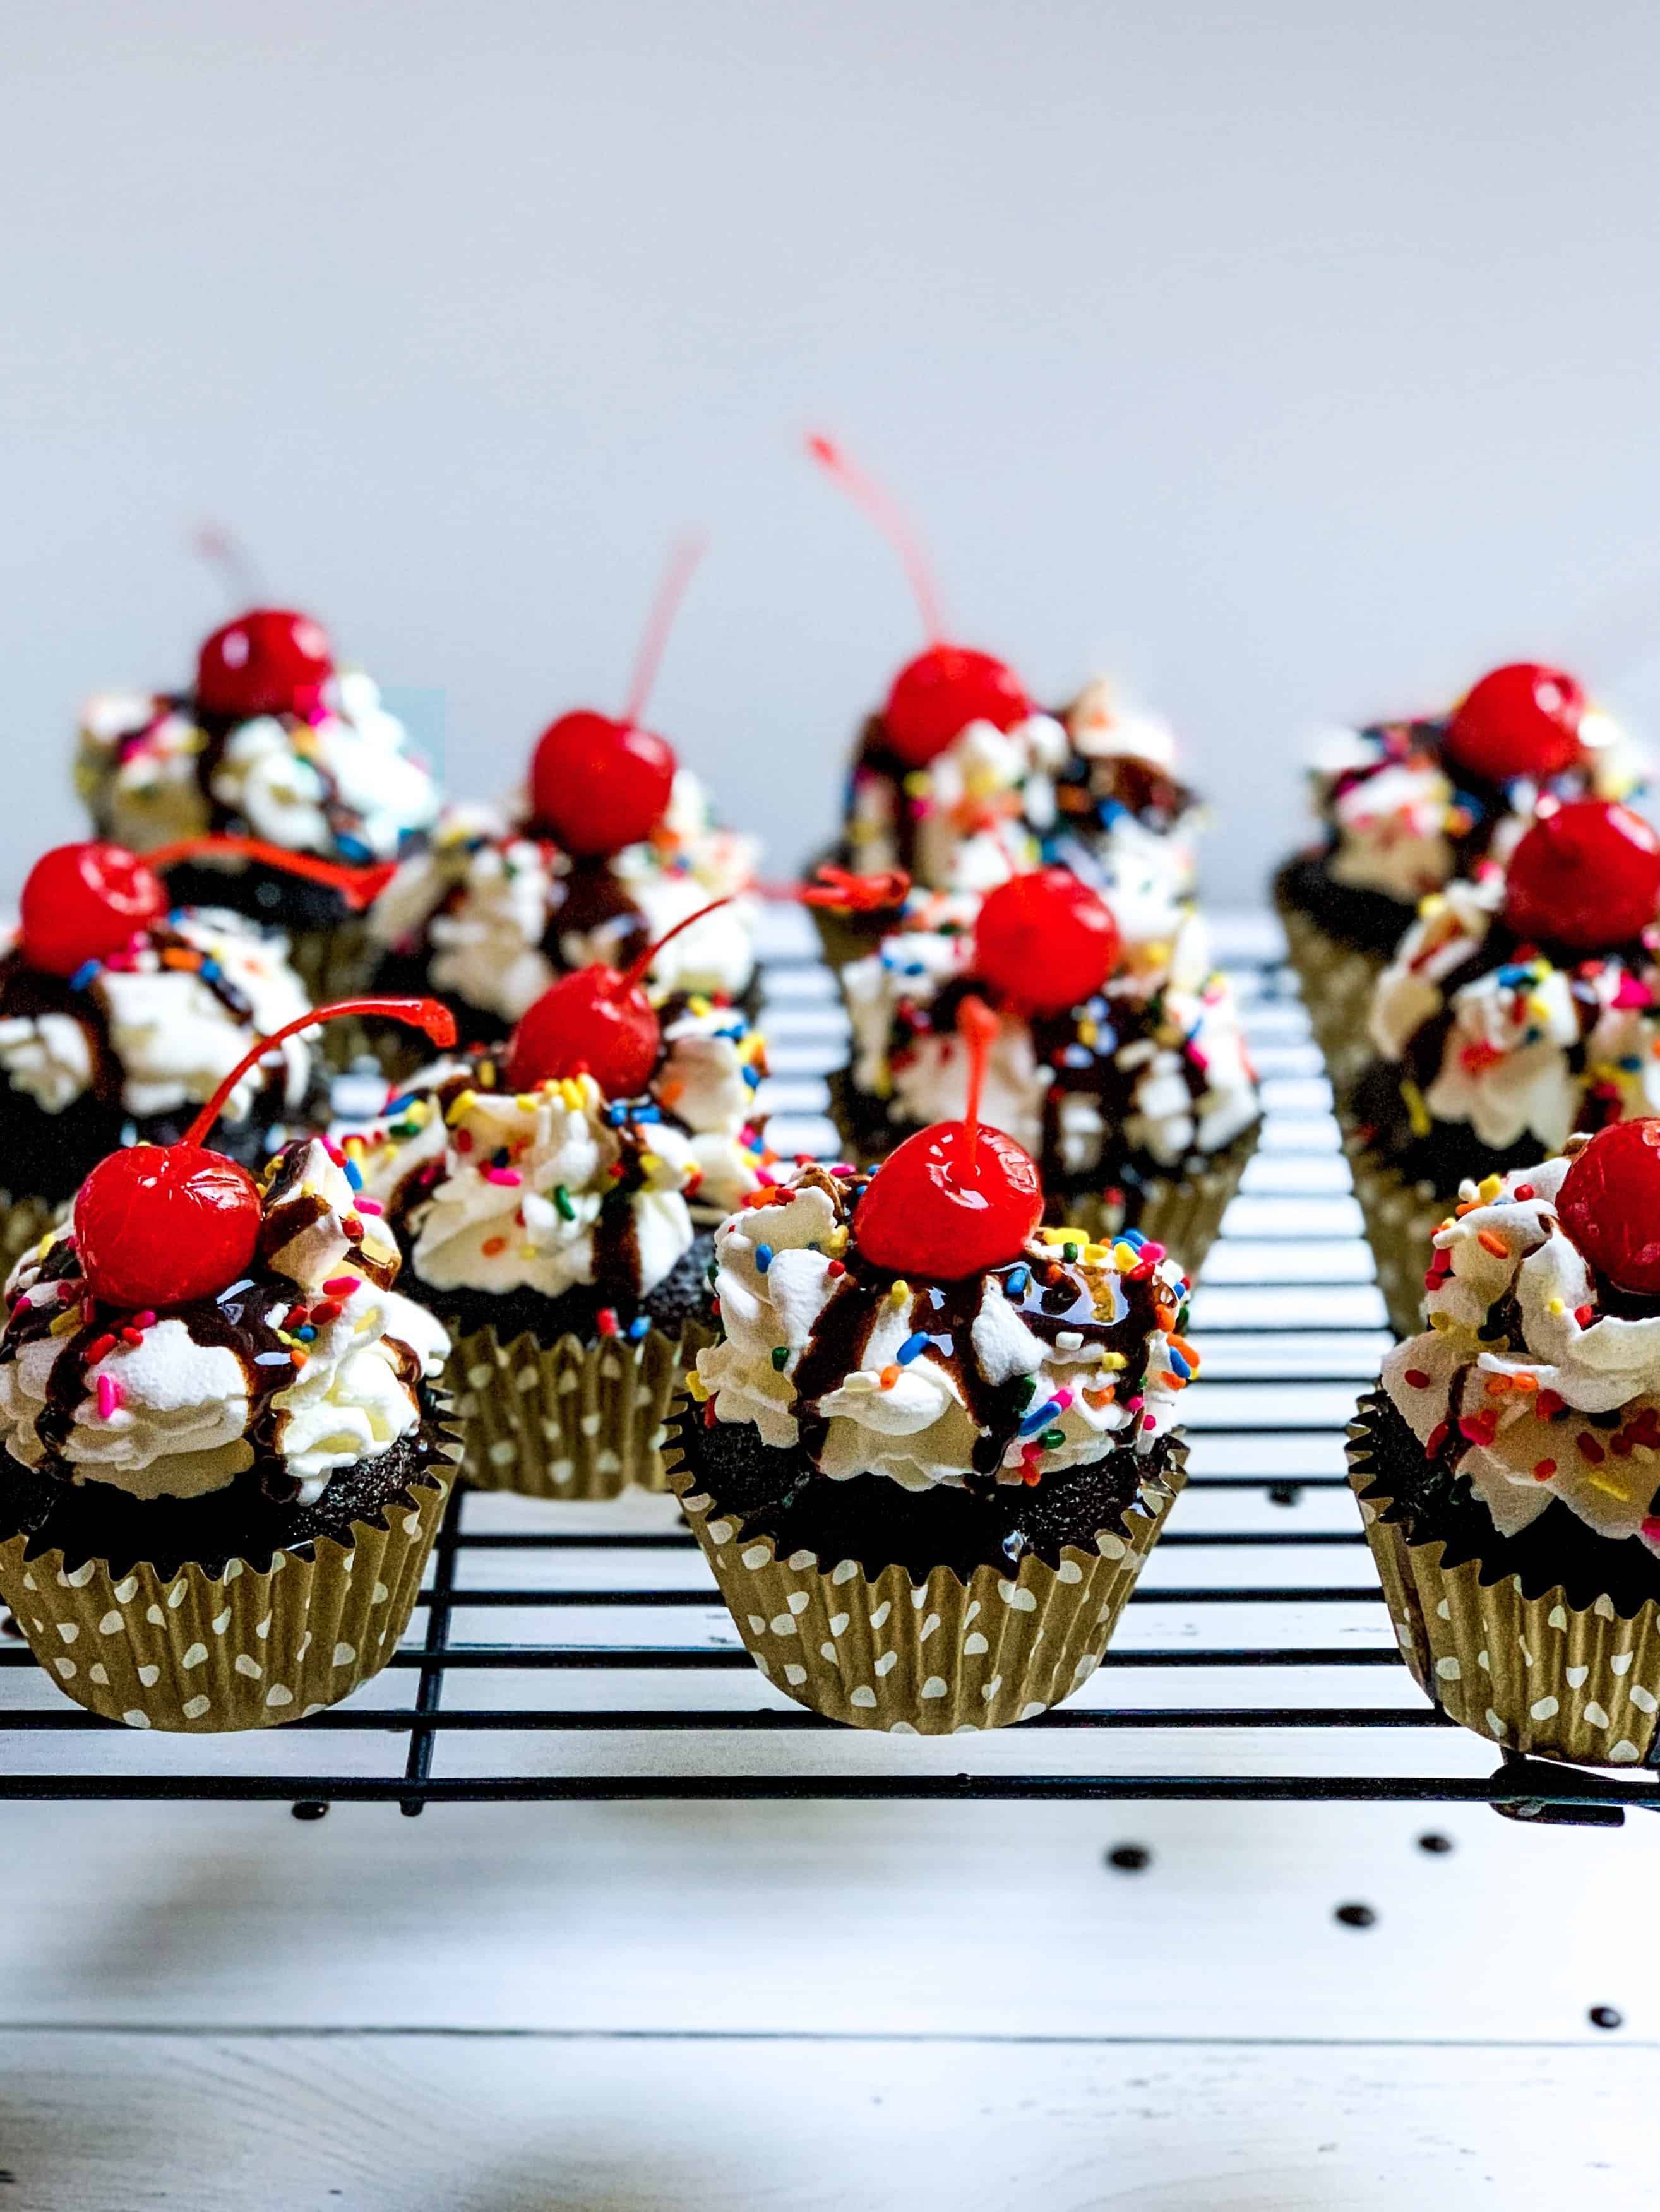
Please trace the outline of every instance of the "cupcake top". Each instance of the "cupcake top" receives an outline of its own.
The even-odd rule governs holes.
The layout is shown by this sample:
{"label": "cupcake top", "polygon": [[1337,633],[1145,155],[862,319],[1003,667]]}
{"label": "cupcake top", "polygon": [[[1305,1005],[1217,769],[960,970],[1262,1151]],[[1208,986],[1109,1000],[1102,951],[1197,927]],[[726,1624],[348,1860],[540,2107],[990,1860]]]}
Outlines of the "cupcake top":
{"label": "cupcake top", "polygon": [[1067,732],[1053,716],[1032,708],[1006,727],[984,718],[970,720],[920,766],[894,750],[883,715],[872,716],[866,725],[847,788],[844,839],[851,866],[875,873],[902,868],[921,886],[950,891],[979,893],[1039,861],[1039,838],[1055,822],[1054,779],[1068,757]]}
{"label": "cupcake top", "polygon": [[[119,949],[84,961],[65,976],[33,963],[27,928],[8,930],[0,943],[0,1077],[55,1115],[88,1096],[140,1121],[204,1103],[255,1042],[304,1014],[311,1002],[286,957],[286,941],[227,911],[180,908],[133,933]],[[299,1109],[311,1088],[314,1055],[303,1036],[273,1047],[271,1060],[239,1082],[223,1109],[226,1120],[240,1123],[257,1110],[277,1115]]]}
{"label": "cupcake top", "polygon": [[[607,854],[573,857],[523,814],[479,805],[458,806],[447,813],[429,850],[401,866],[370,912],[370,931],[386,948],[425,957],[429,985],[512,1024],[559,973],[599,959],[620,965],[713,899],[745,891],[755,878],[756,842],[716,825],[704,787],[691,770],[677,769],[667,809],[649,838]],[[742,896],[671,939],[651,963],[650,980],[661,989],[742,994],[754,972],[755,901]]]}
{"label": "cupcake top", "polygon": [[692,1207],[710,1219],[760,1187],[767,1160],[747,1116],[760,1042],[731,1010],[670,1001],[661,1011],[665,1048],[647,1097],[611,1103],[588,1074],[550,1079],[518,1092],[506,1087],[505,1070],[488,1051],[435,1064],[407,1085],[370,1130],[345,1139],[346,1152],[406,1246],[414,1276],[434,1290],[509,1294],[526,1288],[550,1299],[581,1285],[626,1301],[654,1290],[690,1249],[696,1232]]}
{"label": "cupcake top", "polygon": [[203,646],[195,690],[181,694],[106,693],[88,702],[79,734],[76,782],[101,832],[140,852],[211,832],[251,836],[286,849],[351,866],[392,860],[435,823],[440,801],[432,775],[410,751],[403,725],[384,708],[375,684],[361,672],[336,669],[326,635],[305,617],[258,610],[226,626]]}
{"label": "cupcake top", "polygon": [[244,1482],[277,1503],[315,1504],[336,1472],[380,1455],[422,1422],[421,1385],[441,1371],[449,1340],[432,1316],[392,1288],[399,1267],[397,1249],[354,1188],[341,1156],[320,1139],[293,1145],[272,1161],[263,1186],[258,1253],[248,1275],[219,1292],[156,1312],[119,1311],[95,1300],[82,1274],[74,1230],[60,1226],[16,1266],[5,1289],[6,1322],[0,1337],[0,1443],[23,1464],[73,1480],[110,1484],[140,1499],[194,1498]]}
{"label": "cupcake top", "polygon": [[[1196,864],[1194,845],[1199,808],[1196,795],[1177,775],[1175,732],[1164,720],[1125,708],[1106,679],[1095,679],[1065,711],[1062,718],[1071,749],[1055,779],[1054,824],[1045,842],[1048,856],[1079,866],[1081,854],[1114,869],[1122,846],[1135,867],[1145,867],[1149,849],[1159,853],[1178,896],[1187,896],[1193,889]],[[1113,884],[1091,870],[1085,857],[1082,870],[1104,890]]]}
{"label": "cupcake top", "polygon": [[1492,1154],[1524,1145],[1559,1149],[1569,1133],[1652,1111],[1660,1097],[1660,971],[1655,913],[1660,900],[1660,837],[1626,809],[1578,801],[1545,812],[1515,849],[1509,870],[1427,898],[1374,991],[1369,1031],[1382,1058],[1358,1083],[1353,1106],[1373,1145],[1391,1158],[1446,1129],[1466,1131]]}
{"label": "cupcake top", "polygon": [[854,1037],[853,1084],[868,1097],[887,1102],[887,1119],[909,1126],[961,1115],[967,1097],[971,1057],[957,1021],[964,998],[979,994],[998,1007],[998,1031],[989,1048],[981,1114],[1037,1158],[1046,1188],[1119,1171],[1137,1155],[1161,1169],[1222,1148],[1256,1120],[1261,1109],[1231,985],[1210,963],[1207,935],[1197,916],[1185,915],[1171,938],[1128,945],[1104,985],[1067,1009],[1024,1011],[1004,1001],[982,973],[976,933],[954,918],[932,928],[916,925],[931,917],[924,902],[909,925],[885,939],[877,953],[842,971]]}
{"label": "cupcake top", "polygon": [[819,1472],[836,1480],[879,1473],[911,1491],[1040,1481],[1120,1449],[1147,1455],[1173,1424],[1177,1397],[1198,1364],[1185,1339],[1187,1282],[1163,1250],[1132,1232],[1109,1248],[1073,1230],[1038,1230],[1012,1260],[946,1283],[901,1279],[860,1254],[855,1214],[871,1174],[809,1164],[752,1200],[717,1232],[715,1284],[721,1339],[701,1353],[689,1386],[709,1423],[750,1423],[772,1448],[801,1448]]}
{"label": "cupcake top", "polygon": [[1506,1536],[1528,1527],[1555,1498],[1596,1534],[1611,1539],[1634,1537],[1659,1554],[1660,1298],[1619,1288],[1585,1248],[1590,1239],[1563,1185],[1590,1139],[1573,1139],[1562,1156],[1470,1186],[1437,1234],[1426,1283],[1429,1330],[1394,1348],[1383,1362],[1383,1389],[1432,1461],[1447,1455]]}
{"label": "cupcake top", "polygon": [[1407,905],[1468,873],[1483,857],[1505,863],[1544,798],[1623,799],[1639,786],[1646,775],[1646,759],[1611,719],[1590,705],[1577,681],[1562,672],[1519,663],[1492,672],[1448,714],[1335,732],[1319,744],[1311,766],[1311,796],[1332,878],[1350,889],[1377,892]]}

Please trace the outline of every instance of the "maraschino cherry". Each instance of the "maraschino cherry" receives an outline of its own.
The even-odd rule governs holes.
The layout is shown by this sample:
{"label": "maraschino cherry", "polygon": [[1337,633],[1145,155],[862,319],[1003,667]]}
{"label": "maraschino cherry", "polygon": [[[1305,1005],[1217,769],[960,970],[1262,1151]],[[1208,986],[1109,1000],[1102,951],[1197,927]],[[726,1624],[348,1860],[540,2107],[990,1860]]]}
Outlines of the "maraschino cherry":
{"label": "maraschino cherry", "polygon": [[1012,878],[986,895],[975,925],[974,969],[1006,1004],[1024,1012],[1061,1013],[1087,1000],[1100,989],[1116,964],[1122,945],[1114,916],[1098,896],[1066,869],[1047,867]]}
{"label": "maraschino cherry", "polygon": [[1591,1137],[1572,1160],[1557,1196],[1557,1212],[1565,1231],[1591,1266],[1620,1289],[1644,1296],[1660,1296],[1660,1118],[1645,1117],[1613,1124]]}
{"label": "maraschino cherry", "polygon": [[1024,686],[1012,668],[988,653],[946,643],[932,577],[909,520],[882,487],[849,460],[832,441],[816,433],[806,440],[808,452],[869,514],[896,551],[913,587],[930,644],[897,673],[880,716],[888,748],[910,768],[924,768],[949,746],[972,721],[985,720],[1004,732],[1028,718],[1033,709]]}
{"label": "maraschino cherry", "polygon": [[135,934],[160,921],[168,910],[168,896],[157,872],[121,845],[91,840],[53,848],[38,859],[25,881],[20,901],[21,952],[25,965],[39,972],[67,979],[89,960],[101,960],[123,949]]}
{"label": "maraschino cherry", "polygon": [[41,856],[26,878],[20,902],[20,950],[24,965],[38,972],[64,978],[73,976],[88,961],[101,961],[123,950],[136,933],[155,926],[168,913],[171,902],[161,876],[167,868],[187,859],[217,855],[250,859],[336,888],[354,911],[371,902],[393,872],[393,864],[351,868],[251,839],[213,836],[192,839],[156,848],[143,859],[120,845],[94,840],[54,848]]}
{"label": "maraschino cherry", "polygon": [[1507,870],[1505,920],[1520,937],[1589,952],[1614,947],[1638,937],[1660,911],[1660,837],[1647,822],[1617,803],[1585,799],[1546,805],[1515,848]]}
{"label": "maraschino cherry", "polygon": [[255,1042],[201,1109],[180,1142],[167,1146],[138,1144],[107,1156],[84,1178],[73,1205],[73,1224],[82,1269],[93,1297],[121,1310],[161,1310],[217,1294],[248,1271],[255,1256],[262,1217],[259,1191],[245,1167],[207,1148],[205,1140],[235,1085],[271,1049],[301,1030],[346,1015],[374,1015],[419,1026],[441,1048],[455,1043],[454,1017],[434,1000],[363,999],[315,1009]]}
{"label": "maraschino cherry", "polygon": [[308,718],[320,708],[324,688],[335,673],[331,642],[325,630],[309,617],[289,610],[252,609],[212,633],[199,651],[196,702],[206,713],[239,720],[261,715],[287,714]]}
{"label": "maraschino cherry", "polygon": [[1446,752],[1456,764],[1489,781],[1502,782],[1519,776],[1541,781],[1572,767],[1581,753],[1580,726],[1589,706],[1583,687],[1570,673],[1542,665],[1521,663],[1505,665],[1481,677],[1454,711],[1446,732]]}
{"label": "maraschino cherry", "polygon": [[666,740],[640,726],[670,627],[703,547],[702,540],[686,540],[672,551],[645,632],[627,705],[621,719],[584,709],[567,713],[549,726],[536,744],[531,769],[531,798],[534,817],[567,852],[579,858],[605,856],[650,838],[668,810],[677,768],[677,757]]}
{"label": "maraschino cherry", "polygon": [[937,1123],[915,1133],[897,1147],[869,1182],[854,1213],[853,1233],[861,1256],[902,1276],[942,1281],[957,1280],[1016,1259],[1043,1217],[1043,1193],[1037,1164],[1012,1137],[979,1121],[978,1110],[989,1045],[998,1032],[997,1018],[982,1002],[971,997],[964,1002],[958,1021],[970,1054],[966,1119]]}

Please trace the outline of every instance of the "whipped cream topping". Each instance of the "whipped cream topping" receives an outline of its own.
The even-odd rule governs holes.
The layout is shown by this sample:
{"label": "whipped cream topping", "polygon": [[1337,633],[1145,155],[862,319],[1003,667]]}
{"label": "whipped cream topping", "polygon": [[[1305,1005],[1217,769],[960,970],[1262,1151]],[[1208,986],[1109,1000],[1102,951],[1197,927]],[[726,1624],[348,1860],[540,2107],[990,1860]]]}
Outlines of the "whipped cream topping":
{"label": "whipped cream topping", "polygon": [[[1231,986],[1210,966],[1204,926],[1193,916],[1163,948],[1165,963],[1148,973],[1133,961],[1088,1005],[1060,1016],[1026,1016],[1004,1009],[988,1052],[980,1118],[1012,1136],[1038,1160],[1046,1186],[1092,1176],[1114,1181],[1135,1154],[1169,1169],[1194,1152],[1216,1152],[1255,1121],[1261,1109]],[[884,939],[879,952],[843,969],[842,981],[853,1029],[854,1088],[887,1103],[887,1119],[899,1126],[960,1118],[966,1109],[970,1058],[955,1018],[962,998],[977,987],[970,931],[909,927]]]}
{"label": "whipped cream topping", "polygon": [[1177,777],[1175,735],[1166,721],[1122,707],[1110,684],[1098,679],[1067,708],[1065,719],[1072,750],[1055,787],[1055,821],[1044,840],[1044,858],[1069,866],[1110,897],[1115,908],[1154,896],[1169,902],[1190,897],[1195,887],[1201,810],[1194,793]]}
{"label": "whipped cream topping", "polygon": [[141,1499],[198,1498],[251,1475],[276,1499],[315,1504],[335,1472],[381,1455],[421,1424],[420,1384],[440,1375],[449,1340],[432,1316],[391,1287],[398,1271],[397,1250],[359,1196],[341,1159],[322,1139],[306,1140],[278,1156],[267,1177],[259,1250],[252,1278],[161,1315],[118,1313],[94,1304],[81,1276],[71,1227],[63,1224],[16,1265],[4,1291],[8,1317],[0,1342],[0,1443],[26,1466],[47,1468],[68,1480],[107,1482]]}
{"label": "whipped cream topping", "polygon": [[224,830],[349,864],[392,859],[435,822],[440,799],[431,773],[409,750],[404,726],[382,706],[378,687],[362,672],[344,671],[330,678],[316,717],[258,715],[221,731],[203,728],[190,700],[133,694],[100,694],[82,711],[76,781],[102,833],[141,853],[180,838]]}
{"label": "whipped cream topping", "polygon": [[1067,732],[1054,717],[1037,712],[1005,733],[988,721],[973,721],[925,768],[901,771],[882,748],[879,723],[872,723],[851,778],[844,835],[854,867],[868,872],[904,868],[921,887],[980,894],[1040,861],[1039,838],[1055,819],[1055,779],[1068,755]]}
{"label": "whipped cream topping", "polygon": [[1560,1220],[1555,1202],[1576,1145],[1567,1153],[1473,1187],[1435,1236],[1426,1300],[1432,1328],[1392,1350],[1383,1361],[1383,1389],[1432,1459],[1448,1453],[1506,1536],[1529,1526],[1555,1497],[1597,1534],[1614,1540],[1633,1536],[1660,1554],[1660,1522],[1652,1511],[1660,1486],[1660,1313],[1634,1317],[1607,1310],[1593,1272]]}
{"label": "whipped cream topping", "polygon": [[1480,783],[1444,757],[1445,720],[1425,720],[1332,731],[1316,742],[1310,770],[1312,806],[1326,833],[1330,874],[1341,884],[1381,893],[1408,905],[1444,887],[1484,855],[1503,863],[1531,823],[1541,795],[1626,799],[1647,779],[1648,758],[1606,714],[1593,710],[1581,723],[1582,760],[1544,787],[1522,777],[1496,787]]}
{"label": "whipped cream topping", "polygon": [[459,805],[447,811],[429,849],[404,862],[370,911],[370,931],[385,945],[426,951],[429,984],[513,1024],[561,971],[601,960],[617,965],[714,899],[733,896],[733,903],[698,921],[660,949],[648,978],[658,989],[741,994],[752,977],[757,901],[747,894],[758,858],[756,842],[719,827],[697,777],[680,768],[664,821],[653,841],[624,848],[605,861],[576,863],[517,817],[483,805]]}
{"label": "whipped cream topping", "polygon": [[[205,908],[179,910],[156,928],[136,933],[128,948],[64,980],[26,968],[14,932],[0,940],[0,1075],[49,1113],[59,1114],[90,1091],[139,1121],[203,1103],[259,1036],[271,1033],[307,1012],[310,999],[286,958],[286,941],[230,913]],[[259,1105],[271,1111],[295,1111],[306,1098],[313,1073],[313,1050],[302,1034],[287,1040],[234,1087],[223,1117],[240,1123]]]}
{"label": "whipped cream topping", "polygon": [[1073,1230],[1040,1232],[1018,1260],[960,1283],[909,1284],[863,1265],[849,1227],[867,1176],[808,1166],[731,1218],[716,1235],[716,1281],[721,1340],[701,1352],[689,1385],[708,1421],[751,1424],[769,1446],[804,1447],[817,1468],[834,1480],[877,1473],[912,1491],[1047,1480],[1122,1449],[1146,1456],[1174,1423],[1177,1399],[1197,1362],[1182,1335],[1188,1285],[1160,1248],[1133,1236],[1110,1250]]}
{"label": "whipped cream topping", "polygon": [[1556,1151],[1575,1127],[1660,1111],[1660,966],[1649,953],[1592,957],[1566,968],[1517,943],[1495,917],[1503,880],[1494,870],[1482,883],[1450,884],[1445,893],[1427,899],[1376,988],[1370,1014],[1371,1038],[1386,1061],[1399,1064],[1401,1090],[1417,1133],[1427,1133],[1430,1121],[1469,1125],[1482,1143],[1498,1151],[1529,1139]]}

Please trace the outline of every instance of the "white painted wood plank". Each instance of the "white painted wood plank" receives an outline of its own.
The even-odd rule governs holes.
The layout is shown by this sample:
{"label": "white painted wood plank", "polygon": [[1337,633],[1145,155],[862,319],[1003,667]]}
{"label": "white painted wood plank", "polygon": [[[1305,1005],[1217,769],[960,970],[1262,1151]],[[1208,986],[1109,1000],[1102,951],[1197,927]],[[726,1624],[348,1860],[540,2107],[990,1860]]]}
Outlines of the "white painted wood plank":
{"label": "white painted wood plank", "polygon": [[338,2202],[362,2212],[1332,2212],[1490,2204],[1523,2212],[1589,2201],[1609,2212],[1652,2204],[1651,2156],[1642,2118],[1656,2063],[1651,2051],[1501,2050],[1462,2054],[1456,2069],[1435,2049],[1354,2045],[1247,2051],[1213,2042],[1171,2046],[787,2039],[146,2037],[91,2033],[0,2039],[12,2112],[6,2146],[12,2212],[131,2212],[164,2203],[171,2212],[285,2212]]}

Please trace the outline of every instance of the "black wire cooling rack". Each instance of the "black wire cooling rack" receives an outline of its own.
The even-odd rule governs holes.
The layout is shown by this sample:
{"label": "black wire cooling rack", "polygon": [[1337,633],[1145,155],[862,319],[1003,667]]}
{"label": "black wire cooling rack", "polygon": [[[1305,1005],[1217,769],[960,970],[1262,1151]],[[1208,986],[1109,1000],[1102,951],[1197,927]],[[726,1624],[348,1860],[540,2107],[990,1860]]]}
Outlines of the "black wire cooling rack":
{"label": "black wire cooling rack", "polygon": [[[219,1738],[136,1734],[95,1719],[65,1700],[20,1642],[0,1640],[0,1799],[266,1799],[314,1819],[333,1802],[387,1802],[413,1815],[429,1804],[521,1800],[1128,1800],[1480,1802],[1519,1819],[1618,1826],[1627,1808],[1660,1804],[1653,1775],[1507,1759],[1449,1722],[1420,1693],[1402,1664],[1343,1473],[1343,1428],[1389,1338],[1317,1055],[1270,925],[1249,917],[1218,933],[1246,1011],[1267,1109],[1261,1144],[1194,1299],[1205,1378],[1186,1401],[1191,1477],[1098,1672],[1064,1707],[1010,1729],[945,1738],[897,1738],[841,1728],[796,1707],[755,1672],[672,1499],[633,1494],[611,1506],[552,1505],[457,1490],[407,1638],[385,1673],[341,1707],[279,1729]],[[845,1019],[802,914],[781,908],[767,917],[764,1017],[773,1073],[763,1097],[779,1151],[834,1155],[824,1079],[845,1054]]]}

